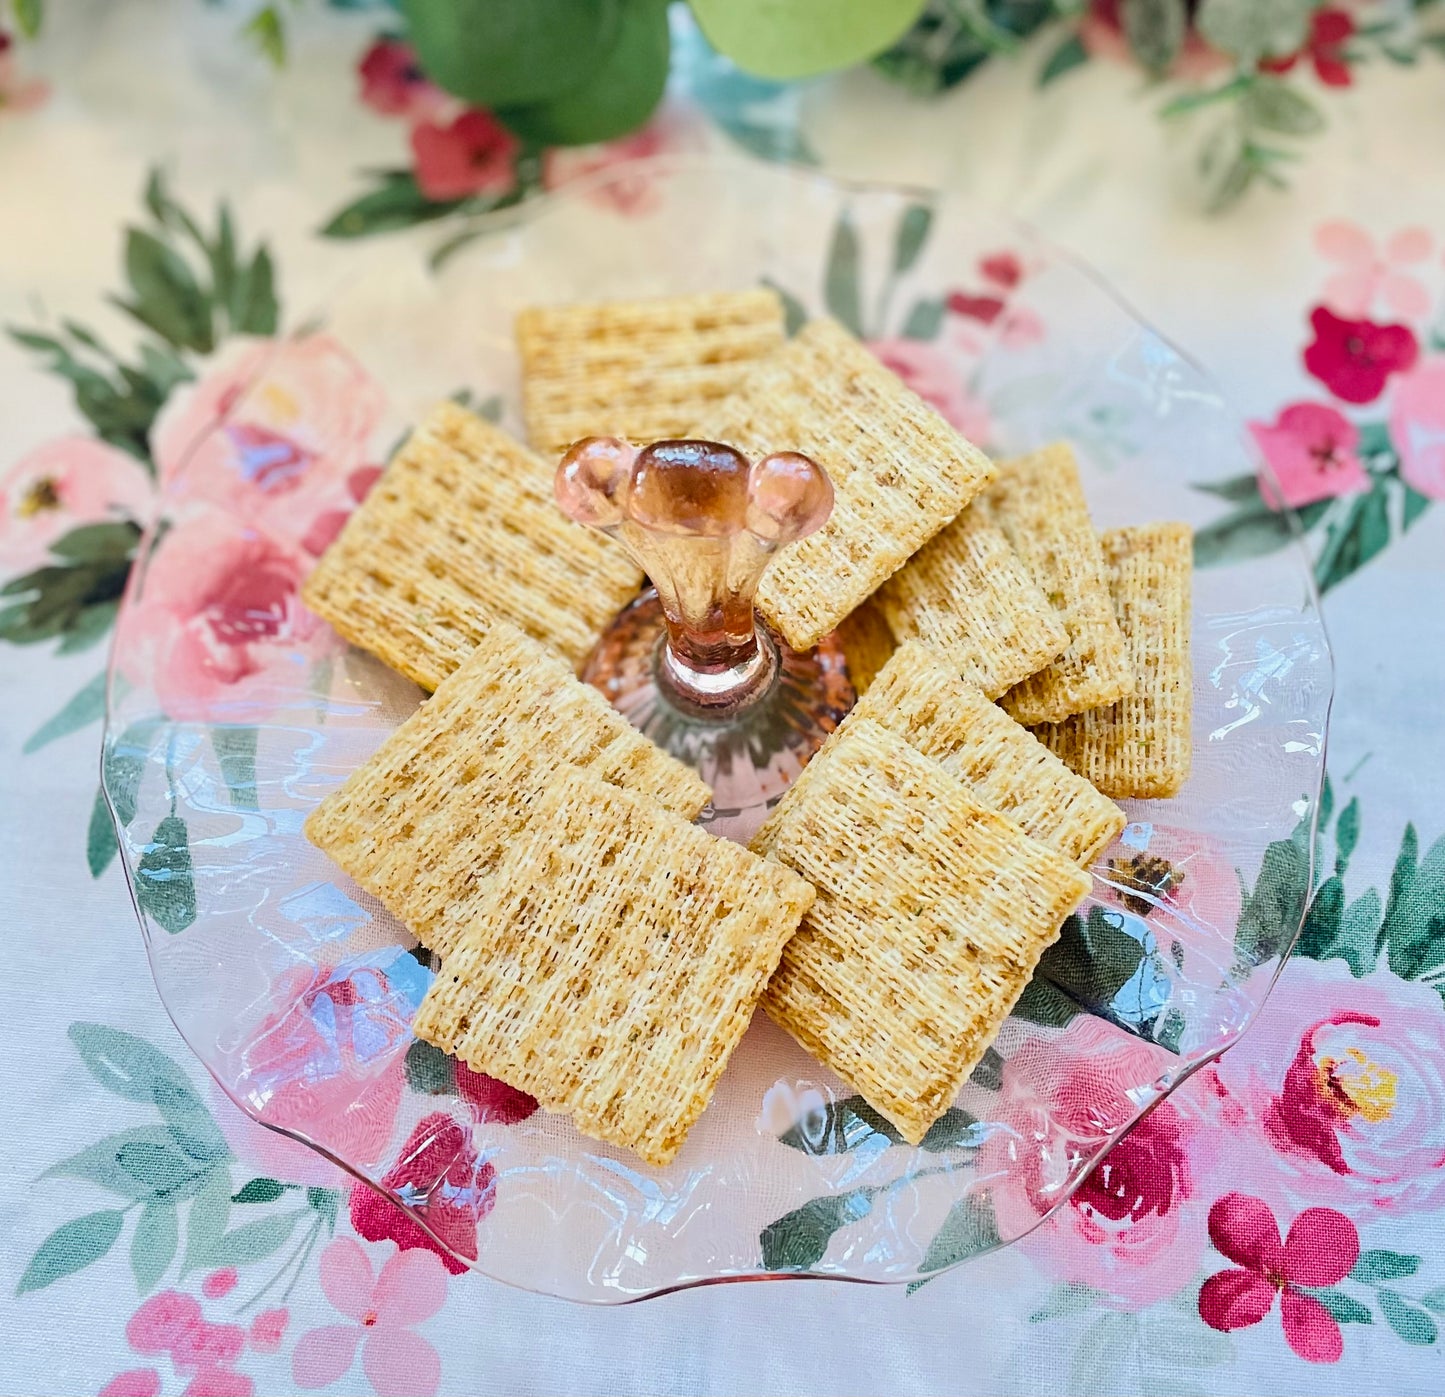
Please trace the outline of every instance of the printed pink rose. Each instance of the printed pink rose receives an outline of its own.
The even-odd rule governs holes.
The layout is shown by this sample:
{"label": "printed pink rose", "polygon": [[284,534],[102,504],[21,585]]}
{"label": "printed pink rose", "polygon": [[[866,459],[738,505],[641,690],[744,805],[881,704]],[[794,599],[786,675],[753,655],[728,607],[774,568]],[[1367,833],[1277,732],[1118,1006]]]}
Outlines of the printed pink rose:
{"label": "printed pink rose", "polygon": [[460,1258],[477,1258],[477,1224],[495,1206],[496,1178],[492,1165],[478,1159],[467,1128],[447,1114],[436,1111],[419,1122],[402,1147],[397,1163],[381,1178],[382,1187],[390,1189],[424,1218],[435,1238],[392,1201],[367,1184],[356,1184],[350,1196],[350,1216],[357,1233],[371,1242],[390,1238],[404,1250],[419,1248],[437,1253],[447,1270],[457,1275],[468,1268]]}
{"label": "printed pink rose", "polygon": [[1315,337],[1303,352],[1304,367],[1337,398],[1357,405],[1372,402],[1382,394],[1390,375],[1411,369],[1419,356],[1419,345],[1413,332],[1406,324],[1378,324],[1367,319],[1345,319],[1322,305],[1310,314]]}
{"label": "printed pink rose", "polygon": [[649,157],[704,149],[705,140],[698,122],[677,109],[665,108],[639,130],[621,139],[589,147],[553,147],[544,152],[543,177],[545,188],[552,189],[570,181],[615,169],[619,175],[586,195],[590,202],[625,216],[638,216],[656,209],[659,199],[654,176],[639,170],[628,175],[624,167]]}
{"label": "printed pink rose", "polygon": [[435,1349],[414,1327],[436,1314],[446,1301],[447,1275],[434,1256],[422,1250],[400,1251],[390,1256],[376,1275],[366,1251],[352,1238],[337,1238],[320,1255],[319,1278],[323,1294],[350,1323],[320,1326],[304,1333],[292,1353],[292,1378],[301,1389],[329,1387],[351,1369],[359,1346],[365,1375],[379,1397],[431,1397],[440,1385],[440,1360]]}
{"label": "printed pink rose", "polygon": [[126,655],[148,657],[150,675],[130,675],[136,682],[152,681],[160,705],[171,718],[184,722],[245,722],[272,703],[274,687],[293,688],[299,645],[311,642],[328,650],[335,642],[328,630],[300,604],[298,589],[309,566],[299,553],[258,531],[209,515],[179,525],[169,532],[149,560],[139,601],[125,623],[130,630]]}
{"label": "printed pink rose", "polygon": [[451,102],[446,94],[428,80],[418,64],[414,50],[409,44],[389,38],[382,38],[375,41],[361,58],[357,68],[361,83],[360,95],[362,103],[383,116],[398,116],[414,120],[433,117]]}
{"label": "printed pink rose", "polygon": [[125,518],[145,523],[152,509],[152,487],[141,465],[133,457],[92,438],[76,436],[50,441],[21,458],[0,481],[0,566],[7,572],[25,572],[43,564],[51,544],[73,528],[114,518]]}
{"label": "printed pink rose", "polygon": [[521,147],[518,139],[489,112],[477,109],[464,111],[447,125],[433,120],[422,121],[412,129],[411,138],[417,186],[429,201],[451,201],[483,194],[506,194],[516,183],[514,160]]}
{"label": "printed pink rose", "polygon": [[1431,987],[1402,980],[1385,968],[1357,981],[1343,960],[1318,961],[1292,960],[1249,1034],[1215,1065],[1217,1092],[1237,1130],[1230,1147],[1258,1190],[1283,1207],[1306,1201],[1354,1202],[1399,1214],[1435,1208],[1445,1202],[1445,1048],[1439,996]]}
{"label": "printed pink rose", "polygon": [[142,1368],[123,1371],[115,1375],[100,1391],[98,1397],[160,1397],[162,1385],[160,1372],[153,1368]]}
{"label": "printed pink rose", "polygon": [[1359,1236],[1353,1222],[1338,1211],[1324,1207],[1308,1208],[1295,1218],[1283,1242],[1273,1213],[1263,1200],[1235,1192],[1220,1198],[1210,1209],[1208,1222],[1211,1241],[1236,1266],[1208,1277],[1197,1300],[1200,1317],[1214,1329],[1228,1332],[1261,1322],[1279,1298],[1284,1335],[1296,1355],[1310,1362],[1337,1362],[1343,1354],[1343,1340],[1339,1326],[1327,1308],[1308,1290],[1335,1285],[1349,1273],[1360,1254]]}
{"label": "printed pink rose", "polygon": [[1389,423],[1391,439],[1399,456],[1401,476],[1416,491],[1432,499],[1445,500],[1445,355],[1433,355],[1398,380],[1391,404]]}
{"label": "printed pink rose", "polygon": [[[1093,1285],[1127,1308],[1139,1308],[1177,1291],[1204,1253],[1206,1214],[1199,1196],[1202,1179],[1213,1167],[1208,1133],[1165,1100],[1123,1135],[1067,1200],[1024,1244],[1039,1265],[1059,1279]],[[1058,1039],[1031,1036],[1005,1064],[996,1120],[1005,1128],[994,1131],[980,1151],[979,1175],[993,1178],[993,1201],[1001,1237],[1023,1237],[1063,1196],[1073,1179],[1079,1156],[1118,1136],[1137,1110],[1137,1089],[1168,1071],[1171,1054],[1090,1016],[1079,1016]]]}
{"label": "printed pink rose", "polygon": [[363,367],[331,335],[314,334],[296,340],[241,340],[223,354],[196,385],[175,391],[151,433],[154,455],[163,482],[176,481],[182,498],[208,500],[226,513],[257,524],[289,543],[300,543],[322,512],[351,507],[347,476],[368,464],[368,444],[384,412],[384,394]]}
{"label": "printed pink rose", "polygon": [[[404,1088],[404,1061],[414,1003],[390,985],[382,970],[363,965],[340,977],[333,971],[300,966],[280,977],[266,999],[278,1007],[264,1018],[229,1064],[230,1080],[262,1122],[301,1133],[353,1165],[375,1164],[386,1151]],[[320,1177],[320,1170],[302,1179],[294,1166],[270,1175],[294,1183]],[[336,1183],[335,1172],[327,1172],[326,1184]]]}
{"label": "printed pink rose", "polygon": [[1297,508],[1314,501],[1367,490],[1371,479],[1356,453],[1360,431],[1336,409],[1325,404],[1297,403],[1282,409],[1274,423],[1250,422],[1250,431],[1278,481],[1278,493],[1264,476],[1260,481],[1261,493],[1272,506]]}
{"label": "printed pink rose", "polygon": [[960,360],[939,343],[903,338],[869,341],[868,348],[880,361],[969,440],[979,444],[987,442],[992,429],[987,409],[969,390]]}

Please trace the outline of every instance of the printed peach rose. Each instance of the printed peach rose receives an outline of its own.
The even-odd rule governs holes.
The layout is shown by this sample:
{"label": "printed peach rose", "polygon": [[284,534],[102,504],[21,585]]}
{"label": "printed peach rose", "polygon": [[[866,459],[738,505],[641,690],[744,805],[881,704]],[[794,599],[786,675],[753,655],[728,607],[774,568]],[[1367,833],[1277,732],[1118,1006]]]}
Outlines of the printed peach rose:
{"label": "printed peach rose", "polygon": [[1445,500],[1445,355],[1432,355],[1398,380],[1392,397],[1389,421],[1391,439],[1399,456],[1401,477],[1416,491],[1432,499]]}

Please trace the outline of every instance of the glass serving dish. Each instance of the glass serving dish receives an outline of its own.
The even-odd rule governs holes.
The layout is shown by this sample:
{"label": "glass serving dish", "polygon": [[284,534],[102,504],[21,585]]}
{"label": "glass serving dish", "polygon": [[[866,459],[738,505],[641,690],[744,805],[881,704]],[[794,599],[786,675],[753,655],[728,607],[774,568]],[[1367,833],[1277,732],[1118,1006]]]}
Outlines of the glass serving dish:
{"label": "glass serving dish", "polygon": [[1196,574],[1193,626],[1195,745],[1193,776],[1175,800],[1126,803],[1131,824],[1093,868],[1093,890],[954,1106],[916,1149],[759,1013],[677,1161],[653,1170],[413,1039],[409,1023],[434,971],[401,926],[304,840],[302,820],[422,699],[418,688],[342,642],[299,604],[297,587],[403,432],[440,397],[455,393],[520,432],[512,318],[526,304],[775,285],[796,316],[831,310],[971,438],[1007,454],[1065,437],[1076,445],[1099,527],[1170,517],[1203,525],[1222,504],[1195,484],[1236,477],[1259,466],[1241,423],[1203,372],[1136,317],[1099,279],[1031,232],[955,197],[840,183],[797,169],[696,158],[627,165],[539,200],[432,274],[392,250],[338,289],[305,332],[232,347],[167,413],[163,512],[145,536],[117,624],[104,746],[104,784],[157,987],[180,1031],[225,1092],[251,1118],[308,1145],[395,1201],[455,1266],[568,1299],[617,1303],[705,1282],[779,1276],[913,1283],[1021,1236],[1060,1205],[1133,1122],[1246,1030],[1287,956],[1303,910],[1275,887],[1282,846],[1311,849],[1332,682],[1329,651],[1303,553],[1290,549]]}

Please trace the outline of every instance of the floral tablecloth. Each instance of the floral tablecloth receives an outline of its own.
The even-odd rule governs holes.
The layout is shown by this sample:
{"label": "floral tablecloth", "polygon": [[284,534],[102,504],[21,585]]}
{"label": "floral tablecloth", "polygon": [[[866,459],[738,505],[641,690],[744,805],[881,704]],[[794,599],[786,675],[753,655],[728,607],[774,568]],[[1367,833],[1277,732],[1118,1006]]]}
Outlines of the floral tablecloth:
{"label": "floral tablecloth", "polygon": [[[641,134],[606,148],[524,158],[488,114],[457,109],[420,79],[379,8],[298,11],[286,71],[275,75],[233,41],[234,14],[189,3],[55,5],[40,44],[0,52],[0,803],[6,925],[0,1390],[122,1394],[275,1392],[1439,1392],[1445,1389],[1445,272],[1445,79],[1426,64],[1352,72],[1332,48],[1318,76],[1344,90],[1287,195],[1258,189],[1223,218],[1208,218],[1136,75],[1101,58],[1040,93],[1026,63],[1001,63],[938,102],[915,100],[868,72],[794,91],[742,79],[696,52],[664,112]],[[1260,1021],[1234,1050],[1146,1118],[1060,1214],[1022,1243],[909,1292],[824,1283],[710,1288],[616,1311],[576,1308],[455,1272],[397,1213],[314,1156],[242,1120],[187,1053],[154,994],[96,786],[101,668],[129,554],[163,476],[264,339],[306,323],[326,287],[383,259],[425,265],[478,235],[474,212],[638,154],[737,145],[841,172],[955,187],[1027,218],[1098,266],[1145,314],[1223,379],[1304,524],[1339,662],[1328,805],[1310,911],[1298,950]],[[289,379],[316,392],[273,405],[233,443],[249,489],[295,478],[318,453],[346,454],[356,497],[379,467],[359,347],[318,331],[295,342]],[[287,572],[238,564],[197,569],[191,683],[223,685],[263,649],[268,618],[295,604]],[[1279,506],[1251,477],[1201,482],[1220,512],[1200,538],[1200,564],[1289,546]],[[1024,268],[1005,246],[948,300],[950,323],[1026,340],[1039,330],[1009,305]],[[986,439],[989,407],[945,375],[922,342],[897,348],[891,362],[957,422]],[[297,523],[299,548],[319,553],[350,506],[336,499]],[[1087,1071],[1087,1041],[1065,1038],[1060,1061]],[[342,380],[354,413],[327,413]],[[1305,877],[1286,846],[1279,876]]]}

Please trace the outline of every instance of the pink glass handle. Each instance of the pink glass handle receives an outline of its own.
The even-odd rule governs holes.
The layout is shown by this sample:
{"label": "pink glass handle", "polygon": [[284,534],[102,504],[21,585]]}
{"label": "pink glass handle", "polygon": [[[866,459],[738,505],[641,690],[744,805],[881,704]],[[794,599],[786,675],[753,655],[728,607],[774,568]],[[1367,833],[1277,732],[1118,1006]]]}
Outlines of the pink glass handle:
{"label": "pink glass handle", "polygon": [[809,458],[796,452],[776,452],[752,464],[731,445],[695,440],[665,440],[639,449],[619,439],[595,437],[576,442],[563,457],[555,477],[556,499],[568,517],[601,530],[621,543],[655,584],[667,623],[667,666],[673,683],[691,702],[709,707],[731,705],[769,676],[760,672],[776,663],[759,644],[753,603],[760,578],[776,550],[821,528],[833,508],[833,488],[824,470]]}

